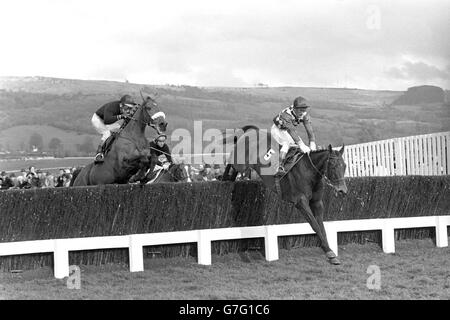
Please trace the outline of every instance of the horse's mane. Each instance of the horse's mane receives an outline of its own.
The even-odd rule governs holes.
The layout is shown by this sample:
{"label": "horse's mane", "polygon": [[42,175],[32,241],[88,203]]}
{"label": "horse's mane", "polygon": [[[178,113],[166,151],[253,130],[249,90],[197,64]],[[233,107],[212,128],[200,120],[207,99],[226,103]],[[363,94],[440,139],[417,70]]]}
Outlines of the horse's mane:
{"label": "horse's mane", "polygon": [[330,151],[329,150],[328,148],[321,148],[319,149],[318,149],[310,151],[310,153],[311,153],[313,154],[322,152],[326,151]]}

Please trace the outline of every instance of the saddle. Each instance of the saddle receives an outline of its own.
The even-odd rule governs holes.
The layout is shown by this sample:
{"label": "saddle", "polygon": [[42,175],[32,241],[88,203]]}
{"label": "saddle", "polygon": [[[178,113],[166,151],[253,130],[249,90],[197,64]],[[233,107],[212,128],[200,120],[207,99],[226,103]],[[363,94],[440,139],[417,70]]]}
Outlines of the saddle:
{"label": "saddle", "polygon": [[292,147],[289,149],[285,159],[285,163],[284,166],[287,174],[294,165],[304,154],[300,149],[299,147],[295,146],[296,147]]}
{"label": "saddle", "polygon": [[[111,134],[106,140],[103,144],[102,147],[101,151],[105,157],[108,152],[109,152],[111,148],[113,143],[123,130],[126,126],[130,120],[129,119],[125,119],[120,128],[118,131],[111,132]],[[134,113],[137,110],[133,110]],[[130,114],[129,112],[129,115],[132,115],[132,113]]]}
{"label": "saddle", "polygon": [[280,181],[292,168],[303,156],[304,154],[305,153],[301,152],[300,148],[295,146],[290,148],[286,156],[284,165],[285,169],[286,172],[282,175],[281,176],[277,174],[275,176],[275,184],[276,192],[281,196],[282,191],[281,193]]}
{"label": "saddle", "polygon": [[113,143],[119,135],[119,132],[112,132],[111,134],[106,140],[103,144],[102,147],[102,152],[105,157],[108,152],[109,152],[111,148]]}

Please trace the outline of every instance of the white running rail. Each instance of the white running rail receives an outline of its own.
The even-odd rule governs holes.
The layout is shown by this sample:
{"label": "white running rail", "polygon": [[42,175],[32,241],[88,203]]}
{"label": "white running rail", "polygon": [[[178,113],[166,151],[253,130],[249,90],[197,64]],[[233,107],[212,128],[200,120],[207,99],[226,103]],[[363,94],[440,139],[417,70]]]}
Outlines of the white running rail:
{"label": "white running rail", "polygon": [[346,146],[344,153],[344,159],[347,165],[346,176],[350,177],[373,176],[425,175],[446,175],[450,174],[450,132],[435,133],[383,140],[365,143]]}
{"label": "white running rail", "polygon": [[[143,246],[164,245],[197,242],[198,263],[204,265],[211,265],[211,241],[256,238],[265,238],[265,257],[267,261],[274,261],[279,259],[278,246],[278,236],[285,236],[315,234],[308,223],[300,223],[298,224],[290,224],[210,229],[142,234],[137,234],[118,236],[93,237],[62,239],[10,242],[0,243],[0,256],[19,255],[37,253],[54,252],[54,277],[60,279],[69,276],[69,251],[121,248],[129,248],[129,266],[131,272],[139,272],[144,270],[143,251]],[[429,227],[436,227],[436,247],[448,247],[448,237],[447,228],[450,224],[450,215],[446,216],[432,216],[376,219],[348,220],[324,222],[330,247],[338,255],[338,232],[377,230],[382,230],[382,248],[385,253],[395,253],[395,242],[394,229]]]}

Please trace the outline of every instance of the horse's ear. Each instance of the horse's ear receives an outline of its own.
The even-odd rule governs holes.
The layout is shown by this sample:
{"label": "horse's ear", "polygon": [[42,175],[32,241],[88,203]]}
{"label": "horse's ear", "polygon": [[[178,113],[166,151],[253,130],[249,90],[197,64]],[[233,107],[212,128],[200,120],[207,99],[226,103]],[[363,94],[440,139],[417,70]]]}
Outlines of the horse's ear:
{"label": "horse's ear", "polygon": [[332,146],[330,143],[328,147],[329,152],[330,152],[334,151],[332,150]]}
{"label": "horse's ear", "polygon": [[339,154],[342,156],[344,152],[345,145],[344,143],[342,147],[339,151]]}

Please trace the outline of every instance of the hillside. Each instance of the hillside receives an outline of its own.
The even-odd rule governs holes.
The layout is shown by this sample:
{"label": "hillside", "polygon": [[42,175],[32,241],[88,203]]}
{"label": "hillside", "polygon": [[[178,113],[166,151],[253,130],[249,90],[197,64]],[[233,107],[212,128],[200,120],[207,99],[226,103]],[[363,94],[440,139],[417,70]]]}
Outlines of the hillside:
{"label": "hillside", "polygon": [[99,140],[89,121],[94,111],[104,103],[120,98],[123,94],[128,93],[140,101],[139,92],[140,88],[149,93],[158,92],[160,105],[168,116],[169,133],[178,128],[184,128],[192,132],[194,121],[202,120],[203,131],[209,128],[225,129],[251,124],[264,128],[269,128],[274,115],[290,103],[296,96],[301,95],[309,99],[312,104],[311,114],[319,144],[350,144],[394,137],[450,130],[450,107],[444,104],[390,105],[404,93],[402,92],[331,88],[303,88],[289,87],[267,88],[230,88],[159,85],[147,85],[107,81],[96,81],[61,79],[38,77],[2,77],[0,81],[0,149],[18,150],[29,142],[31,133],[36,132],[45,137],[44,148],[53,135],[57,135],[68,149],[76,153],[76,146],[83,143],[87,136],[93,137],[95,146]]}
{"label": "hillside", "polygon": [[423,86],[419,86],[408,88],[407,92],[406,92],[392,103],[395,105],[403,105],[407,104],[412,105],[420,105],[426,103],[444,103],[446,98],[444,90],[442,88],[434,86],[425,85]]}

